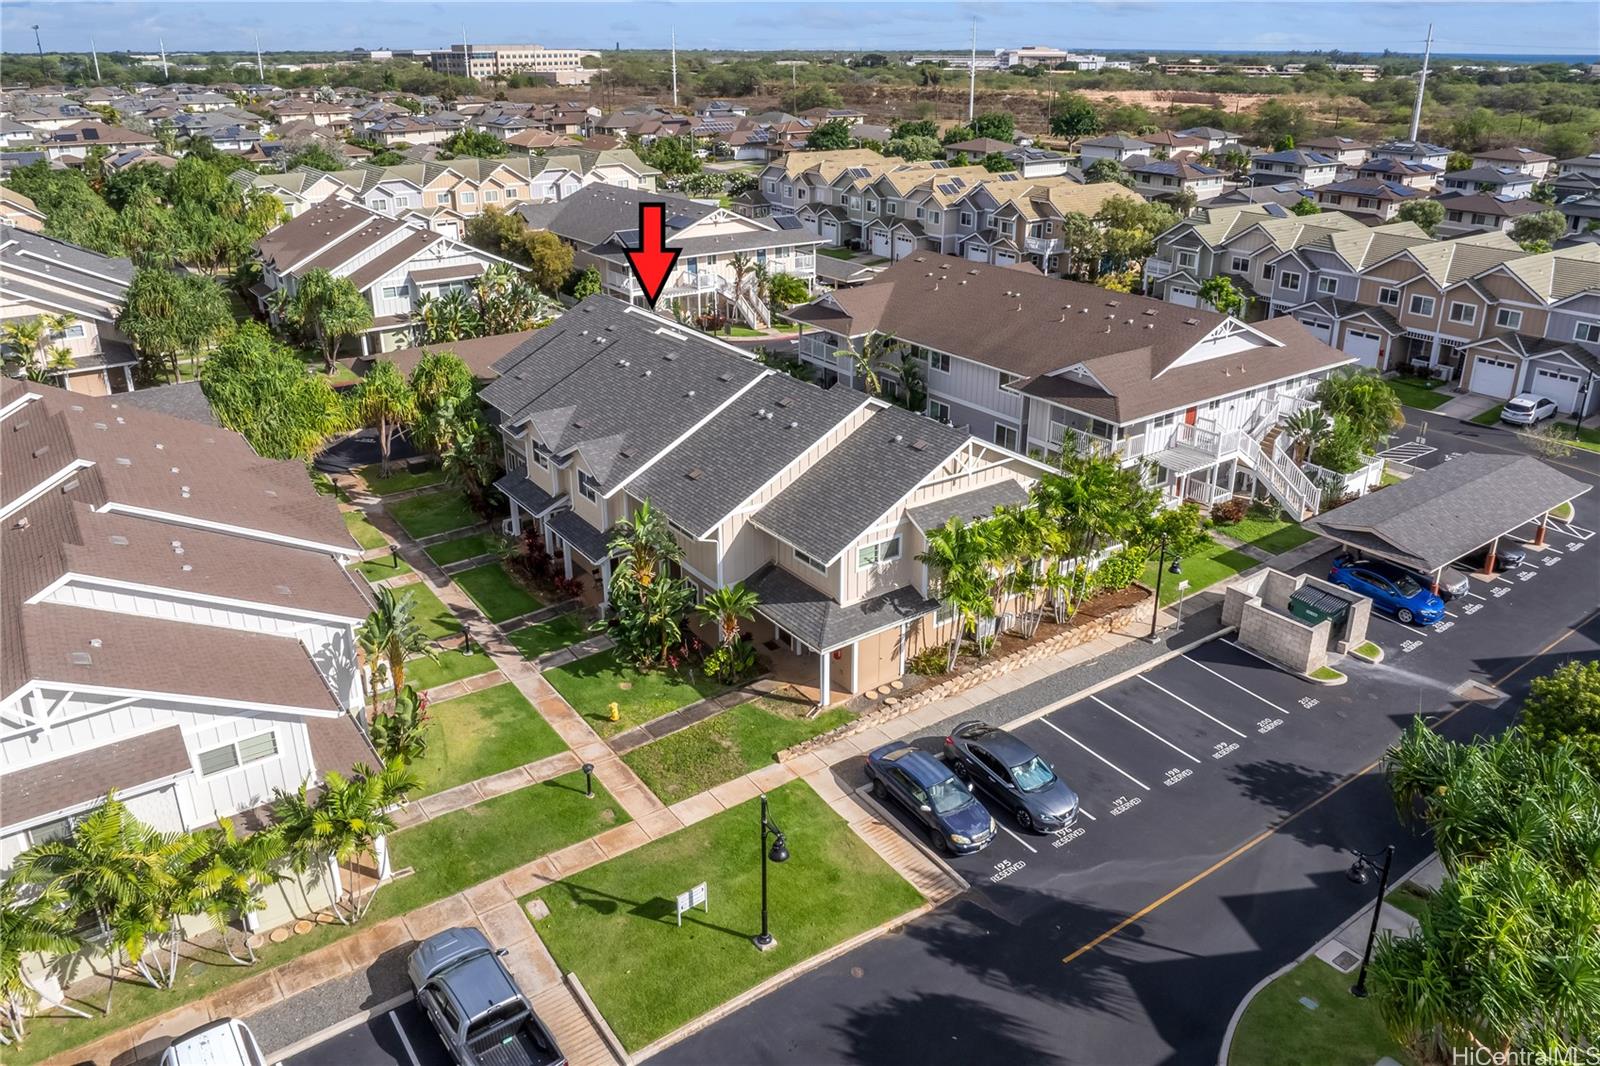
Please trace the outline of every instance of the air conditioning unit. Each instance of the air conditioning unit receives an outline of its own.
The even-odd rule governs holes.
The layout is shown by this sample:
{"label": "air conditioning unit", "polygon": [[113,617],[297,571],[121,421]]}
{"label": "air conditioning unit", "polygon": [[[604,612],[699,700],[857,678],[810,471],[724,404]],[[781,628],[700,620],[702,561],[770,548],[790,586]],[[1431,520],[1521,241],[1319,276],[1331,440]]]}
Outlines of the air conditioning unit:
{"label": "air conditioning unit", "polygon": [[508,517],[501,520],[500,527],[501,534],[507,537],[511,537],[517,535],[513,525],[513,519]]}

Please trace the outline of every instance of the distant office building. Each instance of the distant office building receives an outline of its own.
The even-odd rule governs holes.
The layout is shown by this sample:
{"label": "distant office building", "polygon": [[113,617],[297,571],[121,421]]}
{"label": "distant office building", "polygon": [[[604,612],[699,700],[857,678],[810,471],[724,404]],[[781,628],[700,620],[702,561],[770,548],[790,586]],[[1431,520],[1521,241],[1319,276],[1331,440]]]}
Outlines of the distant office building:
{"label": "distant office building", "polygon": [[1004,69],[1021,66],[1037,66],[1042,65],[1054,67],[1070,64],[1080,70],[1092,71],[1102,69],[1107,58],[1099,55],[1074,53],[1055,48],[1034,45],[1016,48],[995,50],[997,65]]}
{"label": "distant office building", "polygon": [[583,58],[600,56],[598,51],[577,49],[549,49],[535,44],[460,44],[431,54],[431,66],[437,72],[480,79],[508,76],[512,74],[549,74],[557,84],[584,84],[593,76],[593,71],[583,66]]}

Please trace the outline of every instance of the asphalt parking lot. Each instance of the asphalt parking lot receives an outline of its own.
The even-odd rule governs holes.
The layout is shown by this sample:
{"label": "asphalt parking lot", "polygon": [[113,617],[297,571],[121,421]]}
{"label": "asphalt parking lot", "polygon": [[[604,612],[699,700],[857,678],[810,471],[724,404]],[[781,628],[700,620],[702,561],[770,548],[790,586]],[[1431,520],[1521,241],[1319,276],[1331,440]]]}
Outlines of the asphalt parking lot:
{"label": "asphalt parking lot", "polygon": [[442,1066],[448,1066],[453,1061],[422,1011],[412,999],[322,1041],[281,1061],[282,1066]]}

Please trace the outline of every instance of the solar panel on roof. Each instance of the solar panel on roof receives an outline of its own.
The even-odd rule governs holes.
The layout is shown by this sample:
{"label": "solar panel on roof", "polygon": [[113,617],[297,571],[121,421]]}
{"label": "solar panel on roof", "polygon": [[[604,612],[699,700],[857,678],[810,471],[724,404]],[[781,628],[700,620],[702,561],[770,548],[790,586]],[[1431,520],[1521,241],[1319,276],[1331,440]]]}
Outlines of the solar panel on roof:
{"label": "solar panel on roof", "polygon": [[998,176],[1002,182],[1014,182],[1020,180],[1020,175],[1008,172],[1006,173],[1002,173]]}

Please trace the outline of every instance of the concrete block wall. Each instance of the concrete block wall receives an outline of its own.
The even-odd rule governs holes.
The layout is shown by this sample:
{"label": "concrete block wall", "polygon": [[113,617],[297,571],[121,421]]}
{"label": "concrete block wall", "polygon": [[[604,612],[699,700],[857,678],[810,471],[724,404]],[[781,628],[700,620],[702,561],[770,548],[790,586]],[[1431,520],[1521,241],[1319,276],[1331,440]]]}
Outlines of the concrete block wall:
{"label": "concrete block wall", "polygon": [[1273,610],[1257,602],[1245,604],[1239,625],[1238,640],[1241,645],[1295,673],[1308,674],[1327,664],[1327,647],[1332,624],[1327,619],[1311,627],[1287,615]]}

